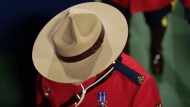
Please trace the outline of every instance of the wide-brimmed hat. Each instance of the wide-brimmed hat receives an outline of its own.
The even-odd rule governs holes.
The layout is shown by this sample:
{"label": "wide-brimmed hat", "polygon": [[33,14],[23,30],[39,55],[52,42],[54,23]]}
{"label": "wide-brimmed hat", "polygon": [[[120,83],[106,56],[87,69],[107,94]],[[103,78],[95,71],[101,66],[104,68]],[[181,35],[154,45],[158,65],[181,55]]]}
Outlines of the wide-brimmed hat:
{"label": "wide-brimmed hat", "polygon": [[65,83],[71,83],[83,81],[95,76],[113,63],[121,53],[127,41],[128,33],[128,28],[126,20],[120,11],[110,5],[98,2],[88,2],[86,3],[82,3],[71,7],[61,12],[51,19],[43,28],[39,34],[34,44],[33,48],[32,57],[34,65],[40,74],[49,79],[56,82]]}

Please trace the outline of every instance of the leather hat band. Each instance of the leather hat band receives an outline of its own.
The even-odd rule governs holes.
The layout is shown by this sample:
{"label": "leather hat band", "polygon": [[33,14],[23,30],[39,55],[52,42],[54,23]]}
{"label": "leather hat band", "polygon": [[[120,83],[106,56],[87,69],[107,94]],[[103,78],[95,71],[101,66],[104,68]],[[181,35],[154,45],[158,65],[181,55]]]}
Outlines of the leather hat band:
{"label": "leather hat band", "polygon": [[103,42],[104,37],[105,33],[105,29],[104,28],[102,24],[101,31],[101,32],[99,36],[99,37],[92,47],[80,54],[75,56],[67,57],[61,55],[56,51],[55,50],[56,55],[58,58],[59,59],[62,61],[67,62],[75,62],[80,61],[90,56],[96,52],[100,47]]}

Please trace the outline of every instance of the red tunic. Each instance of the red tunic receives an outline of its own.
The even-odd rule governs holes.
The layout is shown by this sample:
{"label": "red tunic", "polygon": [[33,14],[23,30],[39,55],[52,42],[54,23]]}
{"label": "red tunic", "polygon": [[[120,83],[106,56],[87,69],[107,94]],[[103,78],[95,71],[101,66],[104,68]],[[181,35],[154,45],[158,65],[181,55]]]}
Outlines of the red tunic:
{"label": "red tunic", "polygon": [[[170,4],[173,0],[109,0],[113,2],[114,2],[119,5],[127,9],[131,9],[130,10],[131,13],[142,12],[146,12],[153,11],[161,9],[166,6]],[[189,0],[185,0],[187,1]]]}
{"label": "red tunic", "polygon": [[190,8],[190,0],[183,0],[183,3],[185,7]]}
{"label": "red tunic", "polygon": [[[109,78],[103,83],[85,95],[84,99],[80,105],[78,106],[81,107],[98,107],[99,104],[98,99],[98,92],[105,92],[107,96],[107,104],[106,102],[107,107],[157,107],[155,106],[161,104],[161,101],[156,83],[152,76],[147,73],[134,59],[127,55],[123,54],[122,63],[126,65],[130,68],[135,72],[137,72],[142,75],[146,78],[141,85],[138,85],[118,71],[114,72],[110,78]],[[58,107],[69,99],[73,95],[78,93],[82,90],[81,86],[74,86],[70,84],[58,83],[49,80],[43,77],[39,80],[41,76],[41,75],[38,76],[37,87],[37,103],[38,107],[42,101],[44,97],[44,93],[48,92],[48,88],[49,89],[51,90],[46,97],[49,101],[50,102],[52,107]],[[93,77],[87,81],[83,84],[84,88],[88,87],[90,85],[94,82],[97,77]],[[42,88],[43,92],[40,92],[40,88]],[[74,107],[73,105],[69,107]]]}

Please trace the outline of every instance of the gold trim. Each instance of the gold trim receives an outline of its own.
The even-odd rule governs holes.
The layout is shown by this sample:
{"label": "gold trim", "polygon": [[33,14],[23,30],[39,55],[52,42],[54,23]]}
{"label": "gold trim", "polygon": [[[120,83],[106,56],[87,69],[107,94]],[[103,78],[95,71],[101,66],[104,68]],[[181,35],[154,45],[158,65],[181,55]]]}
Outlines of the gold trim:
{"label": "gold trim", "polygon": [[44,94],[46,97],[50,94],[46,92]]}
{"label": "gold trim", "polygon": [[167,16],[164,16],[161,21],[162,25],[162,27],[167,27],[168,25],[168,21]]}
{"label": "gold trim", "polygon": [[138,76],[138,80],[139,84],[143,84],[142,83],[145,79],[145,77],[141,75],[142,76]]}
{"label": "gold trim", "polygon": [[74,105],[75,107],[77,104],[77,102],[75,102]]}
{"label": "gold trim", "polygon": [[174,11],[177,4],[177,0],[173,0],[171,3],[172,9],[172,11]]}

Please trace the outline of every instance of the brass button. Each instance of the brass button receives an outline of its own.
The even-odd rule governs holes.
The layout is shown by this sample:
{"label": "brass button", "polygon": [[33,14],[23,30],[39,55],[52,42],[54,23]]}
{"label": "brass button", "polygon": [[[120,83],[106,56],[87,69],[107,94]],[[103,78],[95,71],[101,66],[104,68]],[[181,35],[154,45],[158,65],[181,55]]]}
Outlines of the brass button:
{"label": "brass button", "polygon": [[47,96],[50,94],[46,92],[45,91],[44,95]]}
{"label": "brass button", "polygon": [[138,80],[139,84],[143,84],[142,83],[145,79],[145,77],[143,76],[138,76]]}

